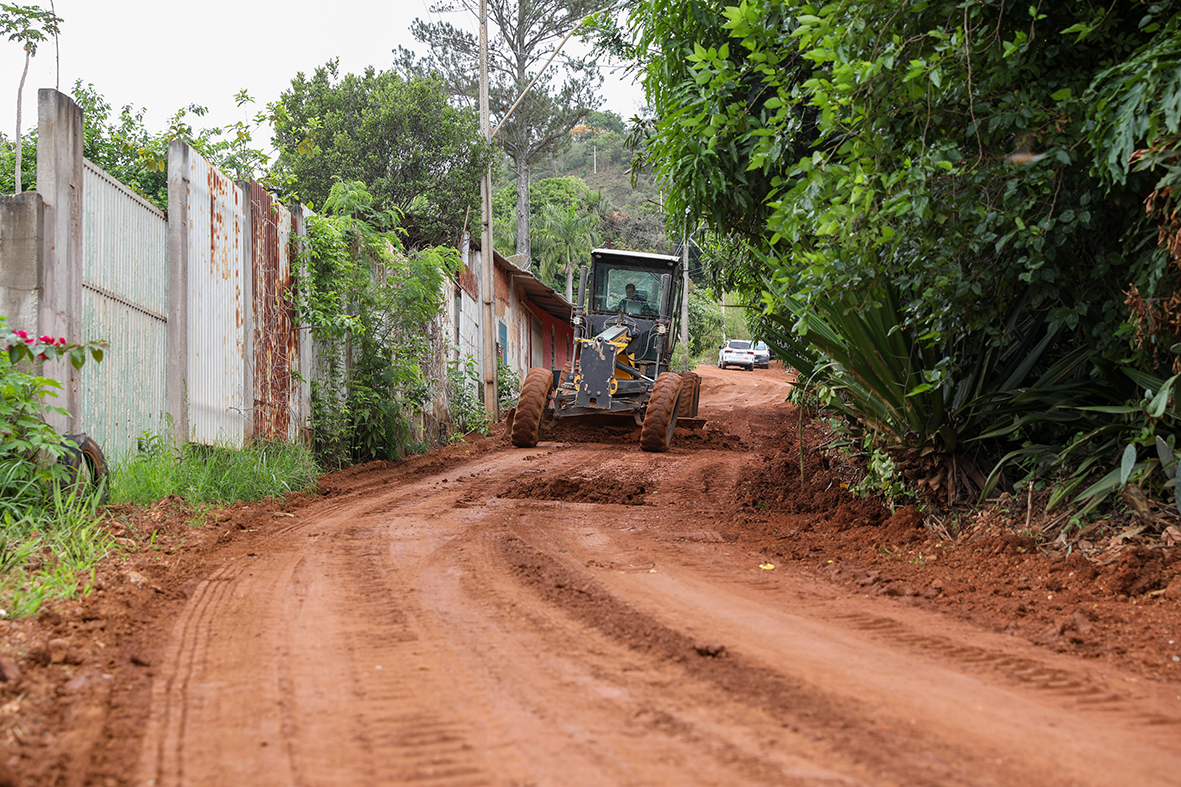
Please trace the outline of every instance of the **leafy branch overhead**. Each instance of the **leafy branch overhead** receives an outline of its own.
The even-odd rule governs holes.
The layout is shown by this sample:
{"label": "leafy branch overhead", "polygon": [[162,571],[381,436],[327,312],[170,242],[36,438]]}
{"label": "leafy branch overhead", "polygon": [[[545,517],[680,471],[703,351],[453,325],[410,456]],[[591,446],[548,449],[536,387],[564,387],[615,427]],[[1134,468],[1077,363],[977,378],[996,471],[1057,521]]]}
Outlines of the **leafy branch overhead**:
{"label": "leafy branch overhead", "polygon": [[403,216],[411,247],[457,241],[470,211],[479,207],[479,184],[492,153],[480,136],[475,111],[453,107],[437,78],[409,77],[368,67],[362,74],[340,74],[336,59],[320,67],[309,77],[300,72],[274,107],[275,143],[280,152],[274,170],[286,196],[317,207],[325,204],[336,181],[364,182],[380,211],[398,210]]}
{"label": "leafy branch overhead", "polygon": [[[700,220],[745,253],[735,256],[717,279],[753,285],[747,296],[783,349],[813,355],[818,378],[836,390],[866,393],[831,400],[918,474],[912,479],[964,491],[1017,477],[1071,475],[1073,488],[1117,463],[1130,443],[1148,452],[1160,430],[1174,430],[1167,408],[1157,420],[1139,403],[1181,368],[1181,265],[1181,229],[1172,198],[1181,172],[1180,3],[925,2],[838,0],[824,4],[754,0],[723,6],[698,0],[645,0],[632,5],[625,25],[601,19],[596,32],[612,51],[626,55],[643,81],[653,114],[633,129],[641,164],[653,167],[672,215]],[[864,361],[897,339],[904,360],[868,378],[859,376]],[[1038,348],[1021,365],[1021,387],[987,379],[1024,348]],[[1001,469],[982,485],[961,470],[972,467]],[[861,330],[858,316],[882,316],[872,334]],[[959,467],[957,480],[938,474]],[[876,406],[898,400],[889,413]]]}

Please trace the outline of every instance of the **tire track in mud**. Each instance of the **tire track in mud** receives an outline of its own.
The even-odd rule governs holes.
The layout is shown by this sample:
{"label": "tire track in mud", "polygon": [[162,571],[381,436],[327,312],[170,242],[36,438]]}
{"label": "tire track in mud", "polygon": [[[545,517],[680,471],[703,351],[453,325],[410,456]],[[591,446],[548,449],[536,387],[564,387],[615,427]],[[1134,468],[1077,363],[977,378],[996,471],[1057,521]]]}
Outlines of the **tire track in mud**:
{"label": "tire track in mud", "polygon": [[[780,609],[790,618],[771,625],[791,625],[790,619],[801,616],[784,603],[805,602],[800,623],[824,637],[836,636],[828,649],[837,659],[846,652],[856,660],[858,651],[870,653],[875,649],[856,632],[870,633],[876,639],[886,639],[869,631],[876,626],[889,628],[893,625],[880,615],[848,612],[848,599],[833,586],[789,579],[788,575],[738,568],[733,558],[719,558],[718,552],[729,549],[721,535],[709,529],[709,521],[689,515],[674,529],[667,524],[629,527],[625,522],[643,518],[645,512],[614,506],[599,506],[576,503],[564,508],[557,502],[531,504],[532,515],[517,510],[517,524],[510,529],[532,550],[534,561],[553,562],[552,576],[534,566],[534,575],[522,580],[550,605],[630,646],[643,648],[662,625],[682,638],[680,646],[669,648],[667,640],[653,651],[671,660],[686,660],[684,640],[689,638],[682,631],[702,630],[698,625],[679,628],[690,620],[704,620],[709,628],[719,626],[740,640],[750,637],[737,628],[681,611],[670,626],[642,613],[654,611],[663,619],[675,594],[662,601],[664,593],[692,592],[695,585],[708,583],[724,593],[744,588],[757,592],[757,596],[739,591],[734,600],[744,599],[743,610],[735,609],[734,614],[762,616]],[[1106,689],[1085,679],[1084,672],[1060,670],[1017,652],[980,648],[962,636],[960,640],[908,630],[895,632],[898,638],[883,655],[903,669],[923,670],[921,662],[908,665],[904,654],[915,651],[916,644],[932,643],[929,654],[945,678],[933,678],[935,691],[927,700],[918,699],[927,694],[923,680],[910,688],[917,689],[915,711],[929,714],[949,700],[971,701],[978,693],[987,715],[999,713],[998,720],[1004,718],[1006,685],[1035,691],[1013,694],[1012,699],[1050,724],[1046,735],[1026,721],[1024,725],[1034,736],[1009,742],[1004,734],[993,736],[991,745],[979,739],[964,749],[957,741],[971,741],[971,726],[957,722],[969,738],[961,738],[939,724],[915,735],[907,735],[906,715],[888,720],[895,711],[889,694],[878,696],[871,706],[847,705],[843,701],[859,697],[845,689],[832,692],[834,676],[846,668],[821,667],[826,676],[819,694],[848,716],[833,715],[828,721],[840,731],[834,736],[822,735],[835,742],[835,756],[847,755],[850,749],[838,735],[846,732],[864,741],[860,726],[848,723],[849,717],[876,729],[883,721],[891,725],[885,737],[872,743],[868,759],[852,758],[864,765],[881,756],[891,764],[901,783],[914,783],[913,760],[924,762],[921,772],[926,783],[943,783],[944,779],[973,784],[1008,783],[1070,784],[1107,783],[1118,770],[1119,754],[1096,758],[1096,771],[1059,752],[1049,760],[1060,762],[1059,768],[1048,767],[1037,754],[1038,746],[1027,742],[1035,739],[1048,746],[1067,744],[1066,751],[1075,751],[1077,743],[1098,734],[1107,722],[1074,723],[1066,709],[1094,704],[1100,707],[1113,701]],[[790,651],[802,647],[801,656],[812,647],[797,636],[783,639],[786,659],[763,651],[746,662],[779,677],[796,675],[809,660],[790,657]],[[1160,705],[1131,695],[1114,694],[1123,701],[1107,709],[1122,715],[1122,704],[1139,707],[1139,722],[1144,732],[1158,731],[1159,746],[1176,729],[1170,716],[1149,710]],[[1145,763],[1160,760],[1166,750],[1138,742],[1131,731],[1120,740],[1151,759],[1139,760],[1124,772],[1146,775]],[[951,688],[964,676],[979,675],[995,652],[997,667],[1012,674],[998,673],[1003,680],[972,681],[980,688]],[[624,633],[610,622],[612,602],[602,597],[614,598],[625,616],[637,611],[643,619]],[[622,581],[624,576],[644,573],[644,569],[655,575],[675,577],[672,586],[659,578]],[[925,761],[955,765],[944,774],[930,776]],[[640,608],[629,602],[633,592],[650,587],[636,598],[644,604]],[[571,595],[594,598],[584,605],[570,599]],[[815,721],[809,718],[799,729],[817,729]],[[1068,701],[1046,703],[1037,697],[1048,696]],[[937,654],[946,644],[949,657],[941,661]],[[1071,735],[1053,730],[1060,725],[1076,731]],[[873,602],[865,604],[853,599],[853,606],[880,606]],[[758,681],[758,672],[747,672],[753,683]],[[1148,782],[1168,783],[1155,776]],[[912,697],[898,697],[908,706]],[[765,691],[754,702],[766,701]],[[996,763],[1003,759],[1006,765],[998,770]],[[864,682],[855,671],[848,675]],[[737,698],[749,701],[750,692]],[[877,677],[889,681],[889,672]],[[974,757],[980,772],[970,764]],[[890,767],[878,765],[887,774]],[[652,496],[662,494],[658,486]],[[684,549],[696,543],[700,548]],[[947,690],[939,686],[950,681]],[[952,692],[941,698],[940,691]],[[968,763],[966,770],[955,770]]]}
{"label": "tire track in mud", "polygon": [[[480,747],[472,743],[472,728],[455,710],[464,704],[436,646],[421,641],[412,599],[387,562],[388,535],[370,523],[350,524],[347,507],[309,528],[289,527],[273,546],[272,567],[244,559],[215,571],[190,597],[174,627],[172,644],[165,662],[171,669],[153,685],[154,717],[141,762],[139,784],[174,787],[211,784],[340,784],[414,783],[434,787],[475,787],[497,783],[482,763]],[[268,645],[242,658],[243,621],[259,621],[254,637]],[[319,548],[305,553],[301,548],[312,537]]]}
{"label": "tire track in mud", "polygon": [[1144,725],[1181,727],[1181,717],[1157,713],[1146,713],[1137,709],[1133,695],[1103,685],[1085,676],[1049,665],[1040,660],[975,645],[963,645],[945,637],[923,634],[895,619],[861,613],[834,614],[832,619],[844,622],[877,638],[944,661],[952,661],[972,671],[986,670],[1016,683],[1072,700],[1077,709],[1092,711],[1114,711],[1133,718]]}
{"label": "tire track in mud", "polygon": [[[772,670],[740,654],[714,650],[714,644],[699,642],[626,604],[607,590],[592,576],[574,572],[516,535],[505,535],[494,545],[508,570],[547,602],[582,623],[637,652],[677,664],[691,679],[714,685],[730,697],[769,715],[790,732],[808,734],[823,744],[834,760],[851,762],[857,769],[900,784],[925,785],[980,783],[978,775],[982,766],[969,752],[948,750],[943,741],[935,748],[914,733],[873,723],[871,714],[853,700],[826,694],[801,680]],[[992,763],[998,783],[1018,784],[1028,782],[1021,773]],[[883,752],[912,751],[901,770],[895,757],[882,757]]]}
{"label": "tire track in mud", "polygon": [[[458,630],[466,633],[465,651],[496,685],[489,690],[500,697],[499,713],[509,712],[520,723],[522,714],[545,728],[540,741],[535,727],[522,754],[536,762],[539,752],[557,750],[561,759],[559,784],[773,784],[779,787],[827,787],[870,783],[865,774],[843,775],[814,754],[815,747],[758,710],[732,703],[711,685],[684,680],[683,670],[654,653],[642,654],[587,627],[575,623],[505,572],[499,546],[508,533],[484,521],[441,549],[468,603],[463,606],[488,625],[471,627],[473,620],[441,620],[456,642]],[[515,630],[508,641],[503,638],[505,625]],[[552,730],[562,730],[560,741],[553,740]],[[543,766],[535,774],[553,770]]]}
{"label": "tire track in mud", "polygon": [[189,690],[200,663],[207,654],[209,644],[204,631],[216,616],[219,606],[232,591],[231,585],[245,567],[239,564],[216,569],[206,580],[199,583],[177,622],[173,641],[164,663],[171,667],[167,673],[153,682],[152,705],[160,710],[150,721],[146,739],[154,755],[146,772],[141,771],[140,783],[161,787],[184,784],[185,775],[185,747],[189,702]]}
{"label": "tire track in mud", "polygon": [[369,782],[410,783],[441,787],[473,787],[495,783],[481,763],[476,748],[469,742],[473,731],[452,710],[450,689],[438,684],[440,662],[434,649],[423,643],[406,589],[391,583],[380,537],[358,526],[339,533],[326,570],[341,583],[341,594],[335,600],[343,626],[340,635],[340,649],[348,655],[353,696],[359,701],[355,733],[370,761]]}

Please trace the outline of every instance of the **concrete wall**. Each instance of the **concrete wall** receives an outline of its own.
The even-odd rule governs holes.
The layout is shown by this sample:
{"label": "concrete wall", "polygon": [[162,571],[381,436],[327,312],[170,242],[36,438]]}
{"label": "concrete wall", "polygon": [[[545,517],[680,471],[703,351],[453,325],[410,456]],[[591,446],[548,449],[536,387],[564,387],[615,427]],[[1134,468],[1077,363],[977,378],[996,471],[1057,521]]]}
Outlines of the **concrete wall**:
{"label": "concrete wall", "polygon": [[43,287],[42,270],[48,263],[52,243],[46,232],[48,206],[38,192],[27,192],[16,196],[9,195],[0,197],[0,315],[7,317],[7,329],[34,331],[38,328]]}

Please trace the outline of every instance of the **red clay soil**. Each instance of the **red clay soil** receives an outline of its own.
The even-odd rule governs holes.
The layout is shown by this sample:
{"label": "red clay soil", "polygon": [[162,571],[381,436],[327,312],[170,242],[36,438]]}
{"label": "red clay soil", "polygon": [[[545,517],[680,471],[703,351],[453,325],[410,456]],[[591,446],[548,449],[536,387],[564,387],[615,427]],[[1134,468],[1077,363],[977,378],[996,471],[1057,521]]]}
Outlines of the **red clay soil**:
{"label": "red clay soil", "polygon": [[165,499],[148,509],[113,508],[111,527],[123,546],[100,567],[91,593],[22,621],[0,621],[0,785],[476,785],[758,784],[989,785],[1177,784],[1181,766],[1181,557],[1159,523],[1107,520],[1048,546],[1034,537],[1043,524],[1010,499],[973,518],[923,516],[850,493],[860,473],[831,449],[823,424],[805,421],[800,451],[798,411],[783,402],[790,383],[782,371],[722,371],[702,366],[704,431],[679,429],[669,454],[641,453],[634,430],[553,425],[535,449],[513,449],[498,431],[397,464],[371,463],[323,477],[316,493],[228,508],[199,523],[181,500]]}

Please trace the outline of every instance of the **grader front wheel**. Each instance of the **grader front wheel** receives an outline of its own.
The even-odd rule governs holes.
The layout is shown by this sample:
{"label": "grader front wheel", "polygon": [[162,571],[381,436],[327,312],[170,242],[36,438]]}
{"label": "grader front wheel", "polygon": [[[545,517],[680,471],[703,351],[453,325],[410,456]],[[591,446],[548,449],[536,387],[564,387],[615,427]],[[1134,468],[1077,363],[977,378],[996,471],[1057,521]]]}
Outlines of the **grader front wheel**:
{"label": "grader front wheel", "polygon": [[540,437],[540,426],[546,402],[552,383],[552,371],[540,368],[531,368],[521,388],[511,431],[511,442],[515,447],[535,447]]}
{"label": "grader front wheel", "polygon": [[678,414],[679,399],[682,387],[682,377],[676,373],[665,372],[658,377],[651,393],[641,431],[640,443],[642,450],[652,452],[666,452],[670,446]]}

